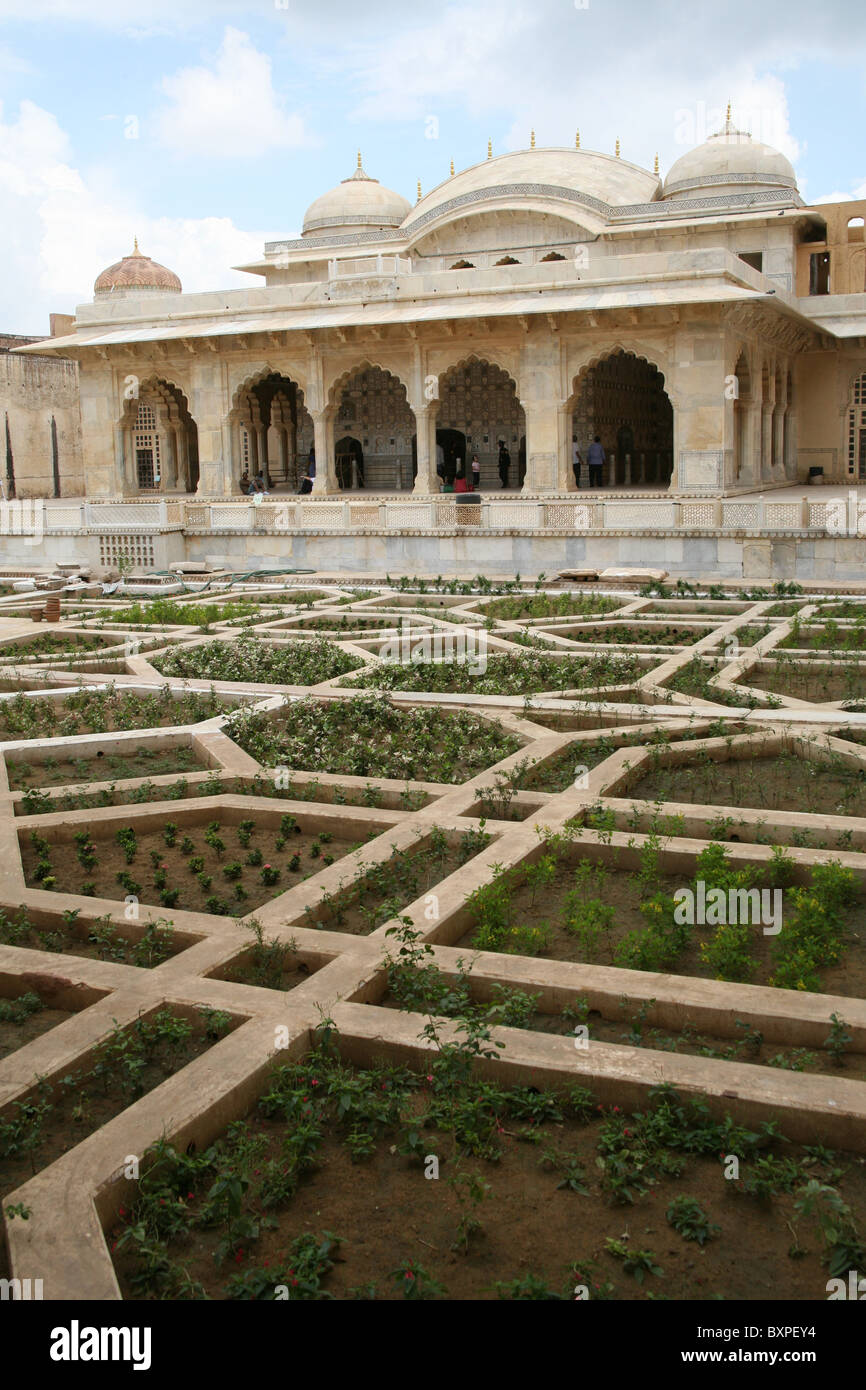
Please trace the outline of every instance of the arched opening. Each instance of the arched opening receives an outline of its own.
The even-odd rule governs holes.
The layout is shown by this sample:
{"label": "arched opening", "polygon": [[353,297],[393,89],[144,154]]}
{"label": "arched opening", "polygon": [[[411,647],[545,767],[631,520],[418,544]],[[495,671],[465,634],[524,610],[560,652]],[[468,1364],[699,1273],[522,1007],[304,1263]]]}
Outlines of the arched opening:
{"label": "arched opening", "polygon": [[437,442],[440,433],[450,432],[460,434],[462,442],[462,456],[468,471],[472,456],[477,453],[480,464],[479,487],[502,490],[499,474],[499,442],[504,441],[512,459],[509,488],[517,487],[514,464],[520,438],[525,432],[525,415],[517,395],[516,383],[504,369],[484,359],[471,358],[452,367],[440,375],[437,420]]}
{"label": "arched opening", "polygon": [[365,487],[364,460],[363,448],[360,440],[349,435],[345,435],[335,442],[335,465],[338,484],[341,490],[348,490]]}
{"label": "arched opening", "polygon": [[269,373],[239,388],[230,418],[233,446],[233,491],[239,491],[243,475],[253,479],[261,472],[269,489],[296,492],[305,473],[313,442],[313,421],[303,402],[303,391],[293,380],[278,373]]}
{"label": "arched opening", "polygon": [[406,387],[396,375],[378,365],[368,364],[340,378],[332,390],[335,448],[335,467],[338,485],[347,490],[355,487],[381,491],[401,490],[411,485],[415,418],[407,397]]}
{"label": "arched opening", "polygon": [[451,270],[474,268],[474,264],[464,259],[461,259],[454,263],[450,268]]}
{"label": "arched opening", "polygon": [[199,469],[197,426],[190,413],[186,398],[179,388],[160,378],[138,384],[137,393],[126,401],[120,425],[120,466],[126,495],[164,493],[194,493],[198,485]]}
{"label": "arched opening", "polygon": [[850,218],[847,225],[847,236],[849,242],[864,242],[864,218],[861,216]]}
{"label": "arched opening", "polygon": [[665,390],[663,374],[652,364],[630,352],[618,349],[585,370],[576,382],[572,413],[572,434],[576,439],[582,458],[586,463],[590,443],[599,435],[606,456],[602,477],[603,485],[669,487],[673,472],[673,408]]}
{"label": "arched opening", "polygon": [[555,251],[551,251],[551,252],[543,256],[540,263],[559,261],[564,261],[566,257]]}
{"label": "arched opening", "polygon": [[495,262],[495,266],[512,265],[521,264],[517,259],[509,255],[508,255]]}
{"label": "arched opening", "polygon": [[733,405],[734,417],[733,425],[734,453],[734,481],[746,480],[750,479],[750,467],[748,431],[749,410],[751,401],[751,377],[748,362],[745,353],[741,353],[735,370],[735,392]]}
{"label": "arched opening", "polygon": [[862,373],[853,383],[848,414],[847,465],[848,481],[854,483],[866,481],[866,373]]}
{"label": "arched opening", "polygon": [[449,428],[437,428],[436,433],[437,459],[437,473],[445,483],[453,484],[458,467],[465,466],[467,454],[467,440],[464,432]]}

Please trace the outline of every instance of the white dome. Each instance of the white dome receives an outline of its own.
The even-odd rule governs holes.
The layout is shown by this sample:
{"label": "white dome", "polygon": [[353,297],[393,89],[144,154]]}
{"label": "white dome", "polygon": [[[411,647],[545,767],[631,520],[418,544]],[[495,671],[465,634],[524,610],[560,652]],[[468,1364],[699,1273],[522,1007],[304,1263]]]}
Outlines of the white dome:
{"label": "white dome", "polygon": [[734,129],[729,116],[722,130],[675,162],[665,180],[663,198],[692,198],[701,193],[723,194],[746,189],[754,191],[783,188],[796,192],[797,188],[795,171],[786,157],[770,146],[753,141],[750,134]]}
{"label": "white dome", "polygon": [[357,167],[353,174],[333,189],[318,198],[309,206],[304,217],[302,235],[326,232],[351,232],[399,227],[411,209],[411,204],[399,194],[382,186],[378,181],[369,177],[363,170],[359,154]]}
{"label": "white dome", "polygon": [[483,209],[485,202],[495,204],[504,198],[513,200],[515,186],[524,188],[527,196],[557,198],[577,194],[613,206],[650,203],[660,196],[660,181],[656,175],[619,157],[573,148],[534,148],[489,158],[447,179],[422,198],[412,211],[412,223],[460,199],[477,211]]}

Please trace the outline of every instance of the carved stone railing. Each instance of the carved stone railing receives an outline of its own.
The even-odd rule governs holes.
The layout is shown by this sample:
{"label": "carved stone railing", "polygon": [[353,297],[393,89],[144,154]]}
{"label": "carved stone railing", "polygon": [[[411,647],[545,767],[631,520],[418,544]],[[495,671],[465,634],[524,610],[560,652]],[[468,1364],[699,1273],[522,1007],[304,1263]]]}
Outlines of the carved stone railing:
{"label": "carved stone railing", "polygon": [[360,532],[457,532],[465,530],[511,533],[555,532],[569,534],[608,532],[796,534],[866,536],[866,504],[853,489],[824,499],[808,495],[780,498],[750,494],[729,498],[686,497],[664,493],[597,498],[574,493],[540,496],[483,494],[472,503],[459,495],[351,496],[264,497],[257,503],[242,497],[213,500],[164,498],[93,501],[76,499],[28,499],[0,503],[0,534],[35,536],[61,532],[130,535],[182,530],[189,533]]}

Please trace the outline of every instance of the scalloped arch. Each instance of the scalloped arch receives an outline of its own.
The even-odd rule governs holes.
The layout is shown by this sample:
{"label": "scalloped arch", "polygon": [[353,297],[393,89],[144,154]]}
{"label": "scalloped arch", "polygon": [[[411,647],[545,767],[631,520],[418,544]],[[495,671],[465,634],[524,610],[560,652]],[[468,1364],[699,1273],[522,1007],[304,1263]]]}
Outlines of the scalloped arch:
{"label": "scalloped arch", "polygon": [[387,362],[365,357],[349,368],[343,371],[331,383],[326,390],[327,408],[332,411],[338,403],[339,395],[351,379],[359,373],[372,368],[380,370],[397,381],[404,388],[407,403],[414,414],[409,394],[409,385],[400,371],[394,369],[395,364],[387,365]]}
{"label": "scalloped arch", "polygon": [[669,383],[673,366],[666,360],[666,355],[653,346],[631,344],[617,340],[602,347],[594,347],[590,350],[591,354],[576,370],[571,369],[572,390],[566,402],[566,409],[571,409],[576,402],[579,393],[581,381],[588,371],[600,363],[619,353],[645,363],[660,373],[663,389],[675,410],[680,408],[679,391]]}
{"label": "scalloped arch", "polygon": [[516,373],[495,359],[476,352],[472,352],[463,356],[434,374],[440,384],[449,374],[474,363],[489,367],[493,367],[500,371],[506,376],[513,387],[519,403],[524,408],[523,402],[520,395],[520,387]]}
{"label": "scalloped arch", "polygon": [[297,370],[294,363],[290,369],[268,362],[253,365],[243,364],[235,371],[245,373],[229,386],[230,404],[230,415],[239,409],[241,392],[247,391],[271,375],[280,376],[295,384],[303,398],[307,393],[307,383],[305,374]]}

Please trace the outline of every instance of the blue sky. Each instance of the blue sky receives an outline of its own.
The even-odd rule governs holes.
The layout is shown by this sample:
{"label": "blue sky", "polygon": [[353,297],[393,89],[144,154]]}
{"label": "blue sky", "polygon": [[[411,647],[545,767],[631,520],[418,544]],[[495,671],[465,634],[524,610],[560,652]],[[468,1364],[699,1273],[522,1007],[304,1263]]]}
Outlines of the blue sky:
{"label": "blue sky", "polygon": [[579,126],[582,147],[612,152],[619,135],[623,157],[650,168],[658,150],[663,174],[681,153],[715,129],[730,97],[737,121],[793,159],[806,200],[866,195],[866,5],[846,0],[731,0],[723,6],[675,0],[455,0],[434,6],[411,6],[400,0],[101,0],[0,0],[0,252],[6,273],[0,286],[0,330],[43,333],[50,310],[68,312],[91,295],[95,274],[129,250],[137,233],[142,250],[176,270],[189,291],[254,282],[229,268],[259,254],[263,240],[299,233],[305,207],[352,171],[359,145],[367,172],[414,201],[419,177],[425,191],[447,176],[452,157],[458,169],[484,159],[489,136],[497,153],[526,146],[534,126],[537,144],[572,145]]}

